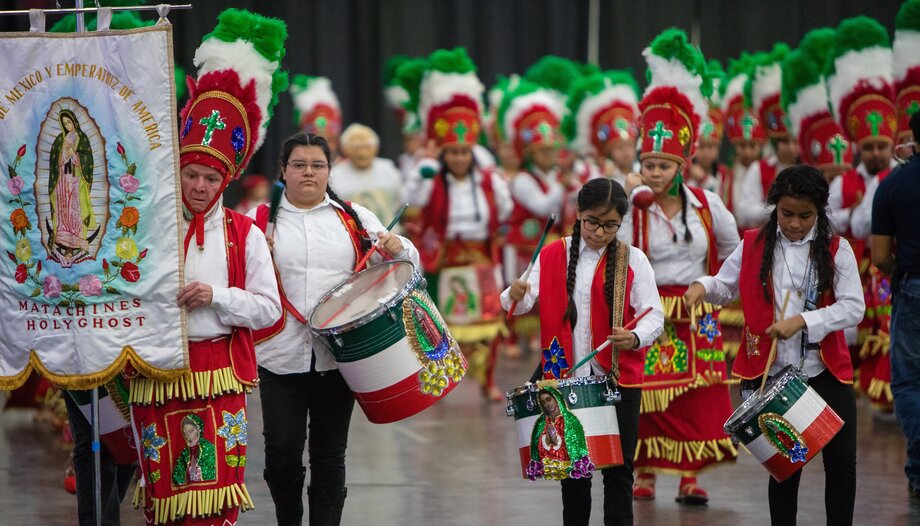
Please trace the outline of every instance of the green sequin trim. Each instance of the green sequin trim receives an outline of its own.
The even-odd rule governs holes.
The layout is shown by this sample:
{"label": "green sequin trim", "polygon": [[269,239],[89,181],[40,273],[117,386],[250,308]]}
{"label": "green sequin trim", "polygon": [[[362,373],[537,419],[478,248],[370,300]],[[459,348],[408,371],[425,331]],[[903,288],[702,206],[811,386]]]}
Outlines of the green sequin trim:
{"label": "green sequin trim", "polygon": [[711,349],[698,349],[696,355],[700,360],[709,362],[718,361],[725,361],[725,353],[723,350]]}
{"label": "green sequin trim", "polygon": [[247,457],[244,455],[237,456],[235,455],[226,455],[226,461],[227,465],[231,467],[246,467]]}
{"label": "green sequin trim", "polygon": [[159,481],[161,477],[160,470],[156,470],[152,472],[151,472],[149,476],[149,480],[151,484],[155,484]]}

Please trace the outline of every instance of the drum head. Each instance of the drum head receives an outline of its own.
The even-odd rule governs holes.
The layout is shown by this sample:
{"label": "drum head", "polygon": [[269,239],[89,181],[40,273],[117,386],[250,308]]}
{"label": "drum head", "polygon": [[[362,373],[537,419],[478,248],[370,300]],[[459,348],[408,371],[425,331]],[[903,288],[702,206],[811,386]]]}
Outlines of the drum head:
{"label": "drum head", "polygon": [[326,293],[314,309],[310,317],[310,324],[314,331],[321,333],[340,330],[344,327],[353,327],[363,325],[385,312],[387,306],[397,302],[407,294],[417,283],[419,278],[412,263],[402,260],[396,260],[379,264],[353,275]]}
{"label": "drum head", "polygon": [[759,414],[785,387],[790,381],[797,377],[799,373],[794,367],[790,365],[785,367],[777,374],[768,380],[762,393],[756,391],[736,409],[725,425],[725,430],[732,433],[743,425],[753,417]]}

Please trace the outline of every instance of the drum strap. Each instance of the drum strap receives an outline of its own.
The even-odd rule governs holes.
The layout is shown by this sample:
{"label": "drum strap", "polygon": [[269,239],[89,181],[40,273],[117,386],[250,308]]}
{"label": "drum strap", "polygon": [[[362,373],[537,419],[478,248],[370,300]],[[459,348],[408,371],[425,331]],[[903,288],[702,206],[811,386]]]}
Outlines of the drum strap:
{"label": "drum strap", "polygon": [[[628,306],[625,291],[626,293],[629,265],[629,245],[615,240],[617,246],[615,251],[616,265],[614,275],[614,294],[611,327],[622,327],[626,310]],[[612,350],[611,369],[611,374],[615,383],[617,383],[620,375],[619,370],[619,351],[615,346]],[[599,370],[604,370],[600,366],[596,359],[592,359],[592,364]]]}
{"label": "drum strap", "polygon": [[[806,273],[807,277],[803,312],[816,311],[821,292],[818,288],[818,282],[817,267],[814,263],[814,259],[809,256]],[[808,344],[808,331],[806,326],[801,332],[800,353],[800,360],[798,366],[799,372],[803,369],[807,351],[812,350],[820,350],[820,343]]]}

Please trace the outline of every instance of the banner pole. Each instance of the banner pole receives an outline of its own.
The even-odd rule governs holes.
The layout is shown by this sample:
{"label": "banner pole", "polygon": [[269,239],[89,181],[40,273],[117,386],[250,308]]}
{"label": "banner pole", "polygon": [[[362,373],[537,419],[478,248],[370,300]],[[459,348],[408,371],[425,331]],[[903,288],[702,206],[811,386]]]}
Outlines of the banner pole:
{"label": "banner pole", "polygon": [[[93,7],[77,7],[73,8],[44,9],[45,14],[67,14],[94,13],[101,8]],[[126,6],[110,7],[112,12],[127,11],[156,11],[159,5],[150,6],[144,5]],[[8,10],[4,11],[0,10],[0,16],[29,15],[30,10]],[[159,4],[169,6],[170,11],[177,10],[191,9],[193,4]]]}
{"label": "banner pole", "polygon": [[[92,419],[92,446],[94,465],[94,496],[95,520],[96,526],[102,526],[101,493],[101,452],[100,433],[99,410],[99,388],[97,387],[92,389],[91,407]],[[76,0],[80,2],[83,0]]]}

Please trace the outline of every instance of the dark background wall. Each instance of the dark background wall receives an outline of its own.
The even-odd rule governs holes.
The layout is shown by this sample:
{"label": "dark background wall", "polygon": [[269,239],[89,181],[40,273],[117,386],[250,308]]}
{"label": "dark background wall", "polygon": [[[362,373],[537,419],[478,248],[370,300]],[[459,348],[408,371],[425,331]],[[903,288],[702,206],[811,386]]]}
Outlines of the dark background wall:
{"label": "dark background wall", "polygon": [[[292,73],[329,76],[342,103],[345,123],[362,122],[376,129],[381,134],[383,155],[394,157],[400,144],[397,121],[385,106],[382,89],[382,67],[392,54],[425,55],[440,47],[465,46],[478,66],[481,79],[489,86],[498,74],[522,72],[543,54],[554,54],[585,61],[588,53],[589,0],[191,0],[195,9],[170,13],[177,63],[193,73],[192,58],[202,36],[212,30],[219,12],[228,7],[244,8],[287,21],[288,29],[287,55],[282,66]],[[770,48],[777,40],[795,46],[805,32],[819,26],[835,26],[844,18],[861,14],[876,18],[892,31],[900,1],[896,0],[600,0],[599,65],[603,68],[630,68],[640,77],[645,77],[641,51],[658,32],[673,25],[689,31],[707,56],[725,61],[745,50],[756,51]],[[280,142],[295,131],[291,116],[291,99],[283,95],[264,146],[253,160],[249,171],[275,174]],[[1,9],[53,8],[54,0],[0,0]],[[0,31],[28,30],[28,17],[1,17]],[[48,15],[49,28],[60,15]],[[62,7],[73,6],[73,0],[61,0]]]}

